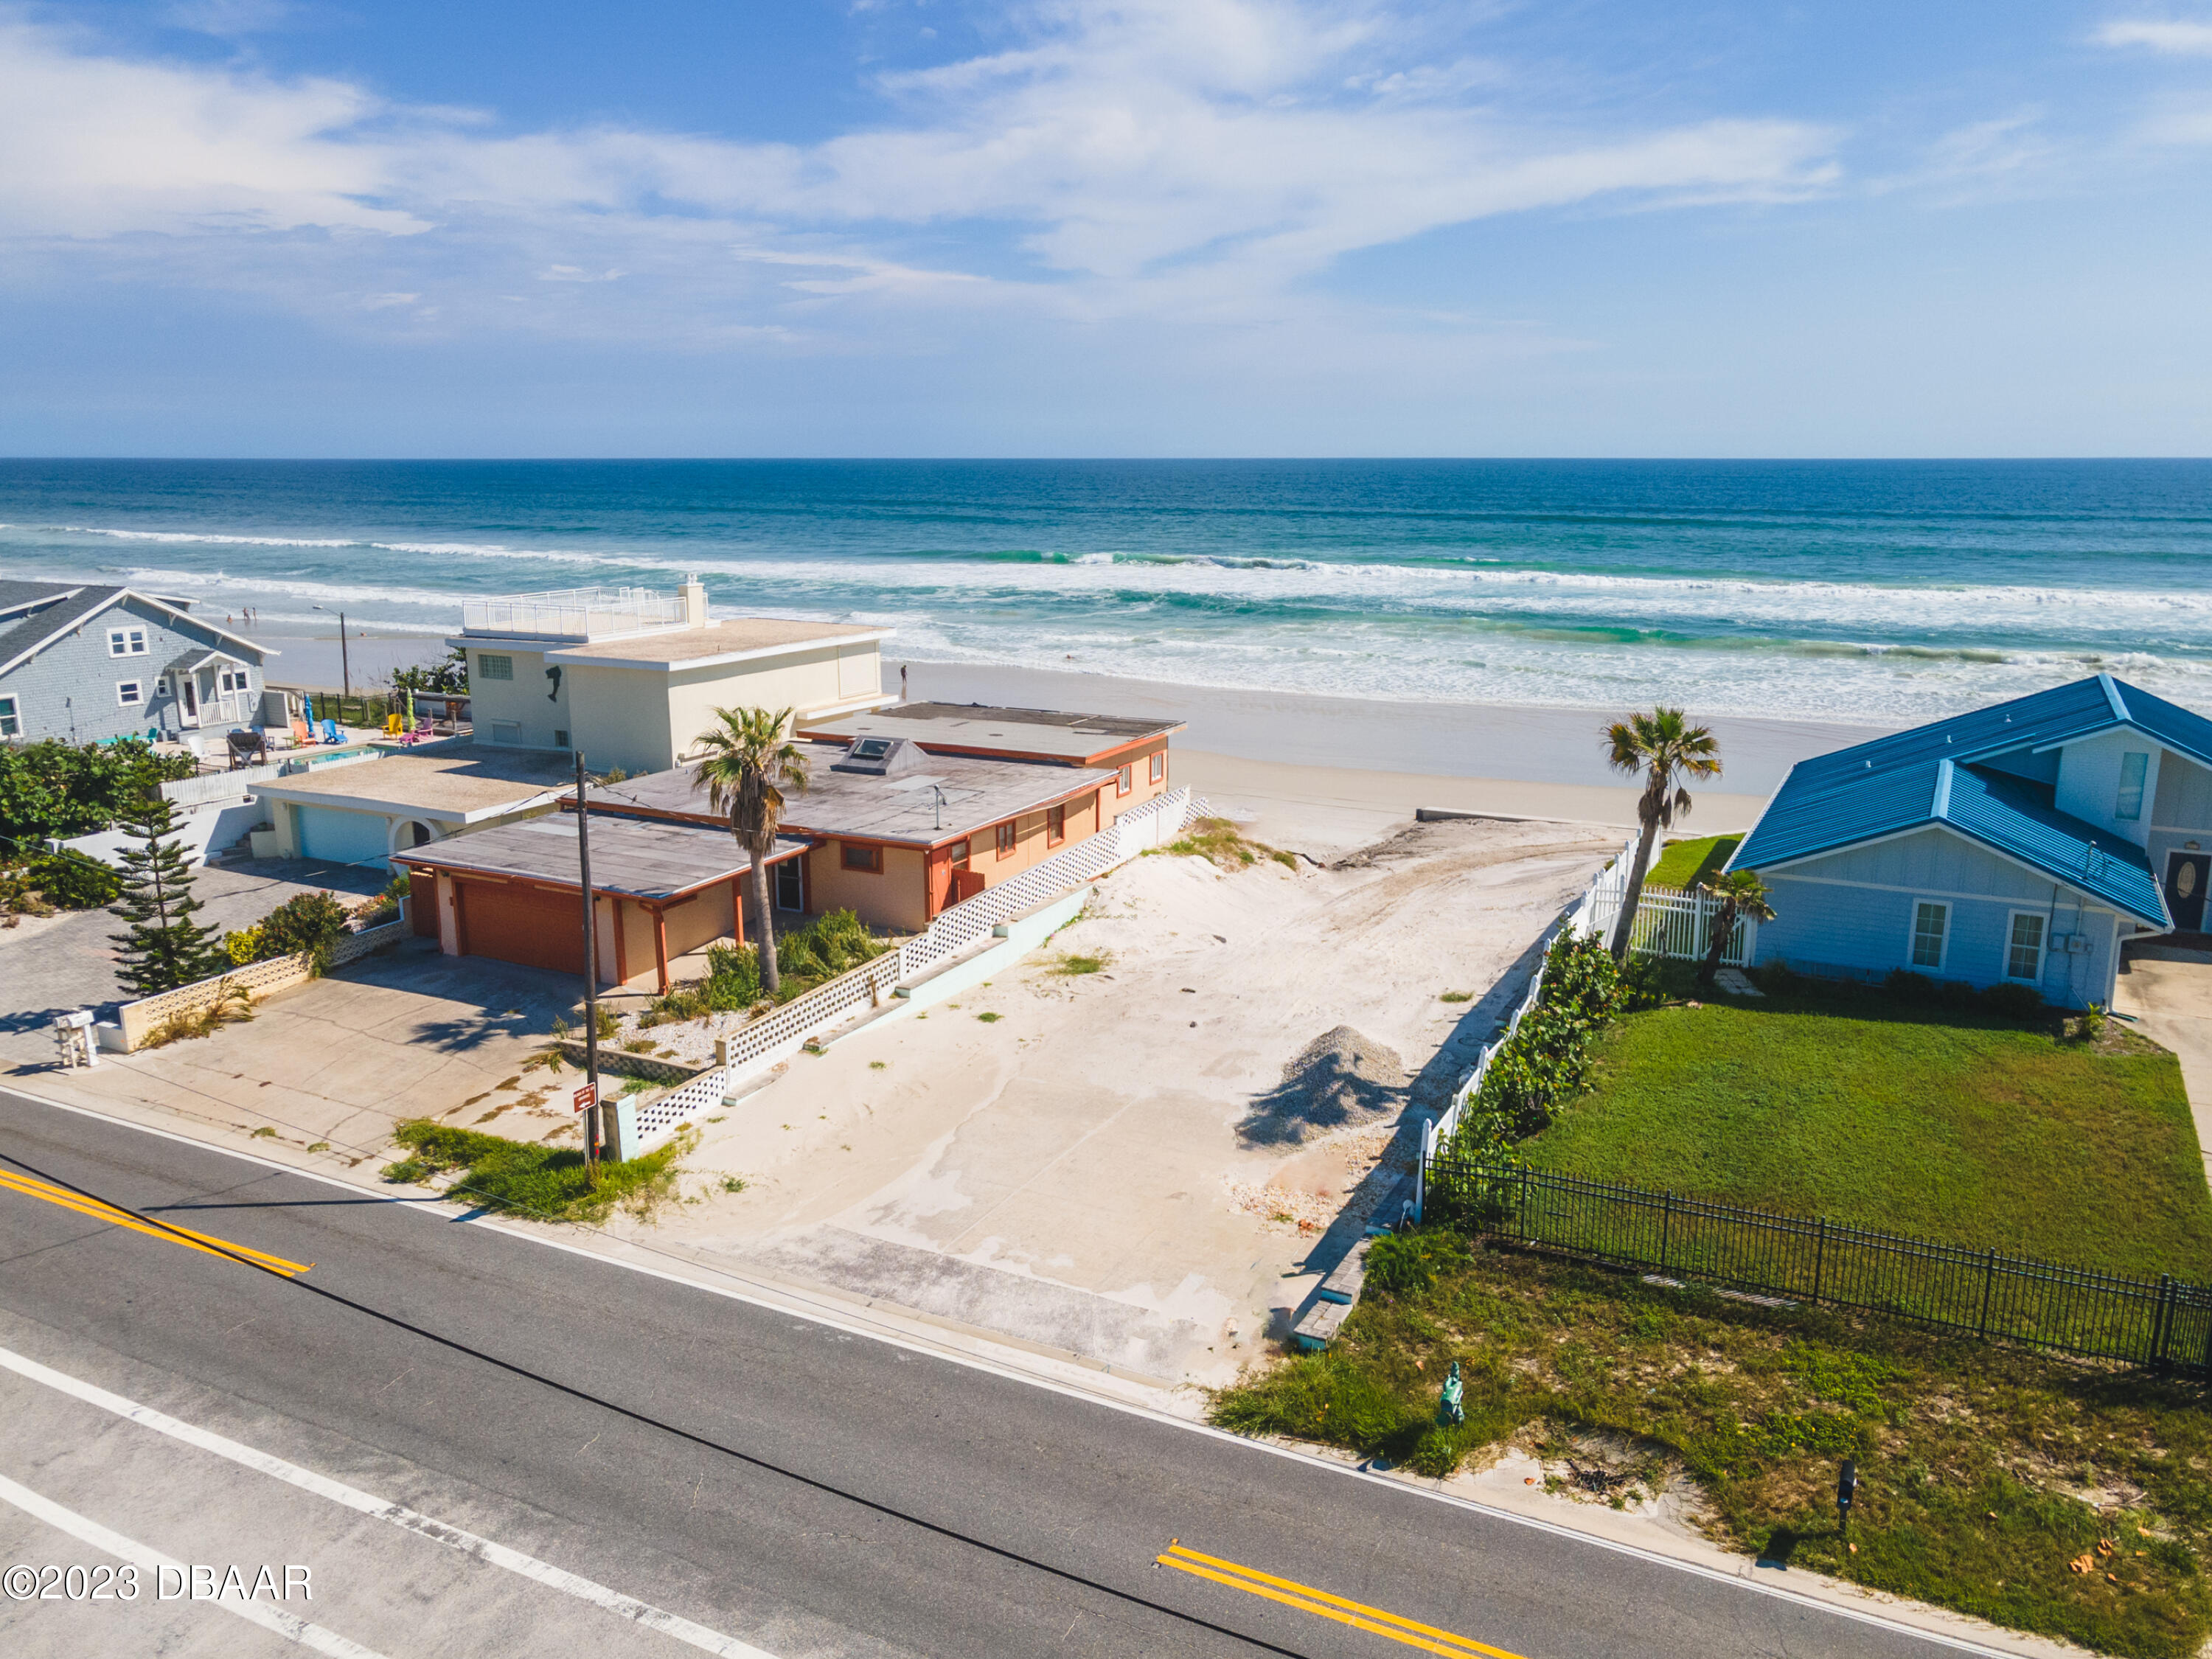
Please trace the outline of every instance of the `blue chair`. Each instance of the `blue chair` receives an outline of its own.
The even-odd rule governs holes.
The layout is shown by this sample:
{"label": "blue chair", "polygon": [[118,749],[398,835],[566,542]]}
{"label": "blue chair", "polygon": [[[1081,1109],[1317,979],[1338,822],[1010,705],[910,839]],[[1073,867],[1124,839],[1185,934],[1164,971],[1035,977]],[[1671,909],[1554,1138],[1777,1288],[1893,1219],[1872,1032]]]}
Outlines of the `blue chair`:
{"label": "blue chair", "polygon": [[325,718],[322,722],[322,742],[327,744],[338,744],[343,741],[334,719]]}

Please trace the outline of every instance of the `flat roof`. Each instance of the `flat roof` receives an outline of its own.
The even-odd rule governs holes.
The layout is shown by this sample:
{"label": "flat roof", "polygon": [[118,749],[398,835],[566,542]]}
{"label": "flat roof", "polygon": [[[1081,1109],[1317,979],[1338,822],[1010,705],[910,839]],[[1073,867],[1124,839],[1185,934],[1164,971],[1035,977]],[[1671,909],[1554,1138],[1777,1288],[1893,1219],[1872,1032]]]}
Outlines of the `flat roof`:
{"label": "flat roof", "polygon": [[[727,830],[593,812],[591,816],[590,848],[593,890],[651,900],[665,900],[738,876],[750,869],[750,859]],[[515,878],[574,889],[580,885],[577,815],[565,812],[497,826],[393,854],[392,862],[417,867]],[[769,863],[800,855],[810,844],[804,839],[779,836]]]}
{"label": "flat roof", "polygon": [[[887,638],[893,630],[868,624],[739,617],[690,627],[678,627],[594,641],[561,645],[544,653],[548,663],[644,668],[666,672],[779,654],[796,649],[834,643],[867,643]],[[452,636],[447,643],[480,650],[498,643],[479,634]],[[512,642],[519,648],[529,648],[532,641],[518,639]]]}
{"label": "flat roof", "polygon": [[969,704],[914,702],[820,721],[800,721],[802,734],[844,741],[864,736],[903,737],[931,750],[1041,755],[1080,762],[1185,728],[1183,721]]}
{"label": "flat roof", "polygon": [[[836,772],[830,768],[844,753],[843,744],[811,744],[803,746],[811,775],[806,791],[786,789],[785,827],[798,834],[932,846],[961,839],[1020,814],[1042,809],[1115,781],[1111,770],[1076,769],[1045,763],[932,755],[925,769],[890,777]],[[687,764],[665,772],[594,787],[592,799],[609,806],[702,819],[713,817],[706,794],[693,787],[696,767]]]}
{"label": "flat roof", "polygon": [[507,747],[459,738],[398,752],[386,750],[380,759],[356,762],[279,777],[252,786],[257,796],[360,810],[410,814],[465,823],[510,811],[573,786],[574,762],[569,752]]}

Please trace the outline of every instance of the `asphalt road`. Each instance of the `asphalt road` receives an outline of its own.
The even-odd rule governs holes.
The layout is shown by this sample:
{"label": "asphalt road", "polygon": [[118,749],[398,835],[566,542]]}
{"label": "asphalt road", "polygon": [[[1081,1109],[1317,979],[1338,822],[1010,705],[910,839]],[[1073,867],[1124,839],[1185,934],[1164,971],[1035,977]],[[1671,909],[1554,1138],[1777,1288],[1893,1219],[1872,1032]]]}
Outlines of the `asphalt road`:
{"label": "asphalt road", "polygon": [[[136,1547],[188,1565],[273,1570],[257,1627],[228,1603],[159,1599],[150,1571],[137,1601],[70,1600],[65,1578],[44,1599],[0,1599],[0,1650],[13,1656],[337,1652],[621,1656],[757,1650],[770,1655],[1387,1656],[1419,1650],[1583,1659],[1632,1656],[1935,1656],[1937,1644],[1440,1503],[1388,1482],[1334,1472],[226,1155],[0,1095],[0,1565],[98,1565]],[[1236,1585],[1154,1563],[1176,1539],[1184,1547],[1452,1635],[1385,1635],[1275,1598],[1297,1592],[1247,1577]],[[289,1278],[132,1229],[22,1189],[28,1176],[312,1268]],[[285,1565],[309,1570],[313,1599],[276,1600]],[[191,1427],[130,1418],[125,1401]],[[208,1431],[252,1450],[210,1448]]]}

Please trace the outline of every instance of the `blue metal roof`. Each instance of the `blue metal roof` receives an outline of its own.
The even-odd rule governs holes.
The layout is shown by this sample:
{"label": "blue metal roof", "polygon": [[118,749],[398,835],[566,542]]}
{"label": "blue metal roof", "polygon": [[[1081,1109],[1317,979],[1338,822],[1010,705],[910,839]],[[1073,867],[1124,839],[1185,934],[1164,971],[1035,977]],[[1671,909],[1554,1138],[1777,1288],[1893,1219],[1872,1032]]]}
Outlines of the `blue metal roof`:
{"label": "blue metal roof", "polygon": [[1941,823],[2160,928],[2172,927],[2160,889],[2142,851],[2116,835],[2056,810],[2052,787],[1972,763],[2018,751],[2033,751],[2116,729],[2137,729],[2166,745],[2212,766],[2212,721],[2104,674],[1799,763],[1729,861],[1729,868],[1764,868],[1929,824]]}

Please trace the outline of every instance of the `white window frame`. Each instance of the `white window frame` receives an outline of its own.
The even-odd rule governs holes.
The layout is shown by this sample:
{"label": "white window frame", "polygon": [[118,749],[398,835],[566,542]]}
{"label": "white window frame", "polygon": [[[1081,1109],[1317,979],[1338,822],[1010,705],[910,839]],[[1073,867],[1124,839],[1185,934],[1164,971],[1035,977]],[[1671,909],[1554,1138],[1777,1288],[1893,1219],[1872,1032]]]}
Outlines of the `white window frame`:
{"label": "white window frame", "polygon": [[[2006,928],[2001,944],[2002,979],[2008,982],[2039,986],[2047,962],[2051,942],[2049,920],[2045,911],[2022,908],[2008,910]],[[2031,976],[2021,976],[2011,972],[2015,920],[2024,916],[2033,918],[2039,926],[2035,973]]]}
{"label": "white window frame", "polygon": [[[117,705],[120,708],[142,708],[146,706],[145,683],[140,679],[117,682]],[[131,695],[126,696],[126,690]]]}
{"label": "white window frame", "polygon": [[146,655],[149,650],[147,630],[142,627],[110,628],[107,631],[108,653],[113,658]]}
{"label": "white window frame", "polygon": [[[2148,785],[2151,757],[2148,751],[2124,751],[2120,757],[2120,770],[2116,792],[2113,816],[2116,822],[2134,822],[2142,819]],[[2127,777],[2130,762],[2141,762],[2142,775],[2131,784]],[[2133,793],[2132,810],[2126,810],[2130,791]]]}
{"label": "white window frame", "polygon": [[1166,775],[1166,750],[1155,751],[1150,758],[1148,781],[1153,783],[1164,782]]}
{"label": "white window frame", "polygon": [[22,718],[19,699],[12,694],[0,696],[0,738],[21,736]]}
{"label": "white window frame", "polygon": [[[1950,924],[1954,918],[1954,907],[1949,900],[1916,895],[1909,908],[1905,957],[1907,967],[1914,972],[1923,971],[1940,974],[1945,968],[1952,937]],[[1942,912],[1943,917],[1937,959],[1934,964],[1923,964],[1917,959],[1917,949],[1919,940],[1919,915],[1922,906],[1930,906]]]}

